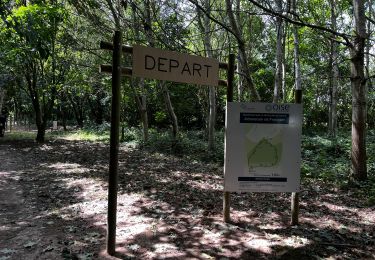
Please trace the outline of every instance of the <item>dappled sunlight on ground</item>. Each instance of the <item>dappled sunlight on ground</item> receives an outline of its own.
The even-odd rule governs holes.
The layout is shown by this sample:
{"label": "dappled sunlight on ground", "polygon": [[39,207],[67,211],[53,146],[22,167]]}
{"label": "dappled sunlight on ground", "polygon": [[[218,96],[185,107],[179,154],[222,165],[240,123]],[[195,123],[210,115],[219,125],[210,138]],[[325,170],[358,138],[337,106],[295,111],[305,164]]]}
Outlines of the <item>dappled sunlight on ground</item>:
{"label": "dappled sunlight on ground", "polygon": [[63,163],[59,162],[57,163],[51,164],[46,167],[65,173],[78,173],[76,174],[83,173],[89,171],[89,168],[81,167],[81,165],[76,163],[73,164],[69,163]]}
{"label": "dappled sunlight on ground", "polygon": [[[105,244],[107,205],[108,146],[97,143],[88,143],[60,140],[42,146],[21,144],[19,148],[1,147],[0,156],[8,159],[8,163],[0,165],[0,195],[13,194],[9,205],[2,202],[0,210],[0,258],[10,256],[15,257],[22,256],[31,259],[125,259],[131,257],[138,259],[221,259],[309,259],[341,257],[345,259],[374,258],[374,209],[365,207],[359,200],[342,191],[332,192],[321,182],[313,185],[306,182],[301,193],[300,226],[290,228],[290,193],[255,193],[231,194],[231,223],[223,223],[222,218],[222,166],[190,161],[183,158],[124,146],[120,150],[118,211],[117,216],[117,257],[110,257],[104,252]],[[10,254],[6,249],[19,250]],[[32,240],[35,244],[26,244]]]}

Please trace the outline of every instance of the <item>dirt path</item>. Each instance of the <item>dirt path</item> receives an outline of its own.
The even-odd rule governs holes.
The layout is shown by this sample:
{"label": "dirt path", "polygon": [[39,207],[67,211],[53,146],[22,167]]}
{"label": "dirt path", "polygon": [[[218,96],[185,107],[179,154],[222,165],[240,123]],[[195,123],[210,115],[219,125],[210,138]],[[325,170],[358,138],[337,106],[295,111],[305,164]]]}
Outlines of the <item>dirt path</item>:
{"label": "dirt path", "polygon": [[[0,155],[1,160],[0,171],[0,221],[1,226],[0,241],[0,258],[5,259],[12,257],[21,259],[24,255],[23,251],[31,248],[34,241],[28,241],[29,236],[41,237],[40,231],[34,219],[37,212],[34,208],[29,206],[25,200],[26,199],[24,188],[21,184],[24,178],[23,171],[26,167],[27,162],[23,161],[20,152],[8,145],[1,146]],[[29,257],[34,258],[32,252]]]}
{"label": "dirt path", "polygon": [[117,257],[111,257],[105,254],[105,250],[108,146],[98,143],[90,143],[61,140],[56,140],[42,145],[29,141],[0,143],[0,260],[13,259],[229,259],[375,259],[375,209],[367,206],[349,190],[338,190],[334,186],[314,180],[304,180],[301,196],[300,227],[289,227],[290,194],[278,193],[264,193],[232,194],[232,224],[222,223],[222,166],[209,164],[151,151],[124,147],[120,150],[117,240]]}
{"label": "dirt path", "polygon": [[[103,230],[99,230],[80,217],[76,210],[68,207],[80,201],[79,196],[80,187],[76,186],[67,187],[61,180],[61,171],[59,176],[53,174],[59,174],[59,170],[47,169],[50,145],[38,146],[32,142],[0,145],[0,157],[2,161],[0,169],[0,259],[96,259],[101,249],[97,246],[104,237]],[[88,238],[95,240],[88,243],[80,241]],[[88,233],[79,234],[83,230]]]}

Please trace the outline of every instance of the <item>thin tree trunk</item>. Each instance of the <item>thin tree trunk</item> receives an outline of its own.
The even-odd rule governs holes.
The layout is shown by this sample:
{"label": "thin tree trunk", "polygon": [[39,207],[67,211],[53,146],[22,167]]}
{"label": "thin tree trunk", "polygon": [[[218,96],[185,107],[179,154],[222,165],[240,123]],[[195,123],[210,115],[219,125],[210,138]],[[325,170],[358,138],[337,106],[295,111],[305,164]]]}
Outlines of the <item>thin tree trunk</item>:
{"label": "thin tree trunk", "polygon": [[141,79],[138,79],[132,80],[131,85],[134,95],[137,107],[138,110],[140,114],[143,132],[143,139],[144,141],[148,141],[149,135],[149,126],[148,122],[147,105],[147,100],[145,95],[140,95],[138,94],[136,89],[137,89],[136,85],[140,85],[139,86],[142,92],[144,91],[144,80],[140,78]]}
{"label": "thin tree trunk", "polygon": [[[143,131],[143,139],[144,141],[148,141],[149,135],[149,126],[147,110],[147,98],[145,94],[144,95],[145,90],[145,86],[144,79],[140,78],[140,79],[135,81],[137,86],[134,86],[134,84],[131,84],[134,93],[137,106],[141,119]],[[139,33],[140,29],[140,26],[136,16],[136,8],[134,4],[132,6],[132,11],[134,27],[135,38],[137,42],[140,41],[140,37]],[[147,18],[148,23],[150,23],[150,16],[149,12],[148,10]],[[137,94],[139,93],[135,90],[139,87],[141,94]],[[153,45],[152,40],[153,39],[149,39],[150,43],[150,45]],[[149,36],[150,34],[149,30],[146,30],[146,32]],[[148,6],[147,11],[150,7],[148,1]]]}
{"label": "thin tree trunk", "polygon": [[2,113],[2,109],[5,98],[6,92],[4,88],[0,88],[0,116]]}
{"label": "thin tree trunk", "polygon": [[37,78],[35,64],[28,64],[30,65],[25,71],[25,76],[29,93],[31,99],[35,114],[35,121],[37,129],[37,134],[36,141],[42,143],[40,142],[44,142],[45,132],[45,128],[46,126],[44,122],[43,124],[43,119],[39,97],[39,95],[37,91]]}
{"label": "thin tree trunk", "polygon": [[[299,42],[298,27],[295,25],[292,26],[292,27],[294,42],[294,60],[295,80],[295,88],[296,90],[300,90],[302,89],[301,72],[301,68],[299,58]],[[295,0],[293,0],[293,4],[295,5]],[[293,6],[294,11],[295,10],[295,6]]]}
{"label": "thin tree trunk", "polygon": [[365,2],[364,0],[353,0],[354,22],[354,28],[355,34],[350,51],[351,59],[351,77],[352,99],[352,137],[351,160],[352,163],[351,168],[352,177],[357,180],[363,180],[367,179],[367,174],[366,141],[366,81],[364,73],[364,57],[365,41],[367,37],[366,33]]}
{"label": "thin tree trunk", "polygon": [[243,39],[242,34],[239,29],[237,22],[235,19],[232,8],[232,4],[231,0],[226,0],[226,10],[228,15],[229,21],[233,30],[237,37],[236,38],[238,44],[239,58],[241,62],[241,66],[243,70],[241,73],[244,76],[246,84],[246,87],[249,88],[251,95],[251,99],[255,101],[260,101],[260,97],[259,94],[256,89],[251,76],[251,72],[249,63],[247,57],[246,52],[246,48],[245,43]]}
{"label": "thin tree trunk", "polygon": [[110,0],[106,0],[108,6],[111,12],[114,22],[116,30],[121,30],[121,25],[118,13],[116,9],[117,9],[114,2]]}
{"label": "thin tree trunk", "polygon": [[178,126],[178,122],[177,117],[174,111],[174,109],[171,102],[168,88],[165,81],[161,81],[160,84],[159,84],[162,90],[163,95],[167,110],[167,111],[172,122],[172,131],[173,137],[176,141],[178,134],[179,130]]}
{"label": "thin tree trunk", "polygon": [[[282,88],[283,66],[283,54],[284,56],[283,47],[283,37],[284,31],[283,20],[281,17],[277,17],[276,20],[276,31],[277,35],[276,48],[276,62],[275,75],[274,86],[273,103],[277,103],[279,101],[280,97],[280,92]],[[277,11],[278,13],[282,13],[282,0],[278,0],[276,1]]]}
{"label": "thin tree trunk", "polygon": [[67,122],[66,117],[66,113],[64,109],[61,110],[62,122],[63,130],[66,131],[67,131],[67,127],[66,120]]}
{"label": "thin tree trunk", "polygon": [[66,120],[67,122],[67,110],[66,103],[65,92],[63,89],[60,93],[60,99],[61,103],[59,108],[60,112],[61,118],[63,129],[65,131],[67,131]]}
{"label": "thin tree trunk", "polygon": [[[338,43],[332,39],[331,44],[331,59],[330,57],[331,63],[330,65],[331,69],[331,75],[330,79],[331,83],[330,96],[329,121],[329,133],[332,137],[336,137],[337,133],[337,98],[338,78],[339,74],[338,61]],[[335,31],[337,30],[337,15],[335,9],[336,5],[335,0],[330,0],[331,10],[331,29]]]}
{"label": "thin tree trunk", "polygon": [[[208,126],[208,150],[212,152],[215,147],[215,134],[216,112],[216,88],[213,86],[209,86],[209,103]],[[198,7],[197,10],[201,32],[204,34],[204,40],[203,38],[205,48],[206,56],[213,59],[213,55],[211,41],[211,36],[210,21],[209,17],[210,13],[210,0],[205,0],[205,6],[207,14],[203,17]]]}
{"label": "thin tree trunk", "polygon": [[286,60],[288,59],[289,49],[286,49],[286,40],[289,29],[289,27],[288,23],[284,21],[285,25],[284,26],[284,30],[282,42],[283,53],[282,60],[282,101],[283,103],[287,102],[287,93],[286,74]]}
{"label": "thin tree trunk", "polygon": [[5,89],[1,88],[0,91],[0,115],[3,109],[3,104],[5,99],[5,95],[6,93]]}
{"label": "thin tree trunk", "polygon": [[[237,73],[239,74],[237,86],[237,91],[238,97],[237,99],[239,103],[242,100],[243,96],[243,80],[244,78],[242,74],[243,69],[242,68],[242,62],[239,55],[237,57],[238,62],[237,63]],[[242,24],[240,12],[241,8],[241,0],[236,0],[236,19],[239,24]],[[251,27],[251,17],[249,17],[249,21],[250,25],[249,27]],[[251,48],[249,48],[250,50],[250,54],[251,52]],[[250,29],[251,31],[251,28]]]}
{"label": "thin tree trunk", "polygon": [[75,102],[73,97],[69,94],[68,93],[68,98],[72,106],[73,110],[76,120],[78,127],[81,128],[83,127],[83,119],[82,110],[79,105],[78,102]]}
{"label": "thin tree trunk", "polygon": [[[174,112],[173,106],[170,99],[169,91],[166,85],[165,81],[159,81],[159,85],[162,90],[163,95],[166,107],[172,124],[172,132],[173,136],[176,140],[178,136],[178,122],[176,114]],[[148,41],[151,47],[154,47],[155,43],[152,31],[151,7],[151,2],[150,0],[146,0],[145,3],[145,22],[144,27],[146,35],[148,39]]]}
{"label": "thin tree trunk", "polygon": [[[370,56],[371,42],[369,38],[367,39],[366,50],[365,60],[366,66],[366,78],[367,78],[365,94],[366,94],[366,100],[368,100],[368,94],[369,89],[372,89],[372,80],[370,77],[370,72],[369,74],[370,68]],[[367,22],[367,32],[369,36],[372,32],[371,27],[371,22],[373,14],[373,10],[371,2],[369,0],[368,5],[368,13],[369,19]],[[369,105],[367,105],[366,108],[366,121],[369,125],[368,118],[368,114],[367,116],[369,109]]]}
{"label": "thin tree trunk", "polygon": [[140,110],[142,123],[143,129],[143,135],[144,141],[148,141],[149,137],[149,127],[147,109],[147,100],[146,95],[142,95],[140,98],[141,103]]}

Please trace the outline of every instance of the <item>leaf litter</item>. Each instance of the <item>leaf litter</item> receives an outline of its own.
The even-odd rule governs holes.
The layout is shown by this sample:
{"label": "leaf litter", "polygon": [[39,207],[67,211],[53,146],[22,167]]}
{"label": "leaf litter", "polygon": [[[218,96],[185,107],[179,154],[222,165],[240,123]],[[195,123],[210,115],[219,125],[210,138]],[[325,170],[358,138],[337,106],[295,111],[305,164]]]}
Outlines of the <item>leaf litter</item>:
{"label": "leaf litter", "polygon": [[290,194],[284,193],[253,193],[231,194],[231,223],[222,223],[222,166],[134,147],[121,146],[120,153],[118,210],[117,217],[117,257],[112,257],[105,253],[107,181],[109,154],[109,146],[98,143],[63,140],[56,140],[40,146],[32,142],[0,144],[0,152],[3,162],[0,166],[1,178],[1,206],[5,211],[1,210],[0,259],[158,259],[162,258],[183,259],[362,259],[375,258],[374,208],[366,206],[364,202],[347,191],[333,188],[331,184],[311,179],[303,180],[301,196],[300,225],[296,227],[289,227]]}

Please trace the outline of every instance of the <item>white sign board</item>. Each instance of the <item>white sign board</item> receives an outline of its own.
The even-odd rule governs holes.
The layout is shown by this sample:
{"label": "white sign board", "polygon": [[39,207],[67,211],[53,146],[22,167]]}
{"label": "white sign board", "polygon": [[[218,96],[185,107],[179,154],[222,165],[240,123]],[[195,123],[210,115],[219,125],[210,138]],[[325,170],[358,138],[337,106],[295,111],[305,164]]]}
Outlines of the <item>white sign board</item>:
{"label": "white sign board", "polygon": [[170,51],[154,48],[135,45],[133,48],[133,76],[146,78],[172,81],[193,84],[217,86],[219,77],[219,63],[217,60]]}
{"label": "white sign board", "polygon": [[225,178],[224,190],[231,192],[299,192],[300,182],[301,146],[302,120],[302,104],[247,103],[233,102],[227,103],[226,121],[225,161],[224,170]]}

